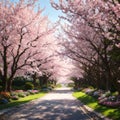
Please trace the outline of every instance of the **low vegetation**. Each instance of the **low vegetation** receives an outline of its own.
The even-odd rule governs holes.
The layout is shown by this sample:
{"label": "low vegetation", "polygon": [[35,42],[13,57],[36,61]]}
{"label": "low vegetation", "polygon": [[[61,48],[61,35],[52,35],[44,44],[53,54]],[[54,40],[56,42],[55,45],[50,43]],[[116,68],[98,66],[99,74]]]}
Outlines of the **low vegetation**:
{"label": "low vegetation", "polygon": [[115,120],[119,120],[120,118],[120,113],[119,110],[120,112],[120,107],[118,106],[117,105],[118,108],[104,106],[98,103],[98,99],[97,98],[90,95],[91,94],[86,94],[85,91],[77,91],[79,92],[74,92],[73,95],[75,97],[86,105],[90,107],[96,111],[101,113],[105,116],[106,116]]}
{"label": "low vegetation", "polygon": [[61,84],[57,84],[56,87],[57,88],[61,88],[63,86]]}
{"label": "low vegetation", "polygon": [[17,106],[21,104],[26,103],[32,100],[42,97],[47,93],[45,92],[39,92],[35,94],[36,93],[33,94],[32,92],[30,95],[23,97],[24,96],[18,97],[16,95],[16,99],[9,99],[10,101],[9,102],[4,104],[0,104],[0,110],[11,107]]}
{"label": "low vegetation", "polygon": [[36,80],[36,84],[34,81],[34,84],[32,78],[30,79],[28,79],[23,76],[18,76],[20,77],[17,77],[13,80],[12,89],[9,93],[7,90],[7,92],[2,89],[2,85],[0,91],[0,110],[10,107],[11,107],[25,103],[38,98],[42,97],[46,93],[52,90],[56,85],[53,81],[45,80],[47,81],[41,84],[40,81],[43,81],[43,80],[39,79],[41,80]]}

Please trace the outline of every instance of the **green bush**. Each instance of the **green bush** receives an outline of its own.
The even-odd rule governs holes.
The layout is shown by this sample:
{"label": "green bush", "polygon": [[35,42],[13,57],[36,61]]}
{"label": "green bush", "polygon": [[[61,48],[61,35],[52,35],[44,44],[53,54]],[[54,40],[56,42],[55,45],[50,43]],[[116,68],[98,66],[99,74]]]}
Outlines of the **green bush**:
{"label": "green bush", "polygon": [[22,87],[26,84],[24,83],[30,82],[34,81],[33,80],[26,78],[23,76],[17,76],[19,77],[15,77],[12,83],[13,87],[19,87],[17,88]]}
{"label": "green bush", "polygon": [[27,96],[23,93],[18,93],[18,97],[24,97]]}
{"label": "green bush", "polygon": [[10,93],[8,92],[0,92],[0,98],[4,98],[8,100],[11,98]]}
{"label": "green bush", "polygon": [[13,86],[12,89],[15,90],[24,90],[24,87],[25,85],[21,86]]}
{"label": "green bush", "polygon": [[66,86],[70,87],[74,87],[74,83],[68,83],[68,85]]}
{"label": "green bush", "polygon": [[117,91],[115,92],[113,92],[112,95],[114,96],[118,96],[119,94],[119,92]]}
{"label": "green bush", "polygon": [[18,100],[20,98],[16,95],[14,96],[12,96],[11,99],[14,100]]}
{"label": "green bush", "polygon": [[22,76],[18,76],[20,77],[15,77],[12,84],[14,86],[19,86],[17,87],[25,85],[26,79]]}
{"label": "green bush", "polygon": [[0,78],[0,86],[2,86],[2,80]]}
{"label": "green bush", "polygon": [[30,93],[26,91],[25,93],[24,91],[25,96],[31,95],[30,94]]}
{"label": "green bush", "polygon": [[26,82],[25,85],[25,90],[30,90],[34,89],[34,85],[30,82]]}
{"label": "green bush", "polygon": [[106,91],[108,92],[105,92],[106,97],[107,97],[111,96],[111,92],[110,91]]}
{"label": "green bush", "polygon": [[7,104],[9,101],[8,100],[4,98],[0,98],[0,104]]}
{"label": "green bush", "polygon": [[4,87],[0,86],[0,92],[4,89],[2,88]]}
{"label": "green bush", "polygon": [[56,86],[57,88],[61,88],[63,86],[61,84],[57,84]]}

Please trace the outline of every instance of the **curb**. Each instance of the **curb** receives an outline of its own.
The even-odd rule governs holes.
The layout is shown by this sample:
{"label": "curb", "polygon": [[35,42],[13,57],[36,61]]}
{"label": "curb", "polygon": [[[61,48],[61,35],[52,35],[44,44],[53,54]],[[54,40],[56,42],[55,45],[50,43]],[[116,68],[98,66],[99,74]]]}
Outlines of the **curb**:
{"label": "curb", "polygon": [[89,117],[93,119],[91,120],[113,120],[105,116],[100,113],[97,112],[91,108],[87,106],[80,101],[78,102],[81,102],[82,106],[82,110],[87,114],[88,114]]}

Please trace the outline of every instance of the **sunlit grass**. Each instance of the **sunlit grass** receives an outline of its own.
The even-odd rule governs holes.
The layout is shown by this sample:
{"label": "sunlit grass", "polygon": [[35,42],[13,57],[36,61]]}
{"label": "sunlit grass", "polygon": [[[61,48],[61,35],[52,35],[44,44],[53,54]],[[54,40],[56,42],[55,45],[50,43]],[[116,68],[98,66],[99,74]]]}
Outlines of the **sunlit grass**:
{"label": "sunlit grass", "polygon": [[58,84],[54,87],[59,88],[63,87],[62,86],[61,84]]}
{"label": "sunlit grass", "polygon": [[0,110],[5,109],[11,107],[17,106],[24,103],[31,102],[29,101],[34,100],[42,97],[47,93],[44,92],[43,92],[36,94],[27,96],[23,98],[21,98],[18,100],[10,100],[12,101],[7,104],[1,104],[0,106]]}
{"label": "sunlit grass", "polygon": [[113,119],[116,120],[120,120],[120,111],[119,113],[120,109],[120,108],[116,109],[103,106],[98,104],[98,101],[92,97],[82,92],[74,92],[73,95],[75,97],[82,102],[91,108],[98,112],[103,114],[103,115]]}

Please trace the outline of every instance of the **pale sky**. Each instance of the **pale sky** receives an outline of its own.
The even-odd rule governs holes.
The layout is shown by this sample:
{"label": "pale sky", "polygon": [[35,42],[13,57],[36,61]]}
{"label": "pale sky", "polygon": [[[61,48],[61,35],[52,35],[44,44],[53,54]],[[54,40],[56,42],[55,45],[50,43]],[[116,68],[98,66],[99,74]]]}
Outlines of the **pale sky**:
{"label": "pale sky", "polygon": [[[50,0],[38,0],[40,1],[40,5],[43,9],[45,7],[44,15],[45,14],[46,16],[47,14],[49,18],[52,22],[56,22],[54,21],[58,20],[58,16],[61,16],[62,15],[61,11],[56,10],[53,8],[52,7],[50,3]],[[56,2],[59,0],[54,0]]]}
{"label": "pale sky", "polygon": [[[50,0],[38,0],[39,2],[40,8],[45,8],[44,13],[43,11],[43,15],[48,15],[49,18],[51,22],[56,22],[59,18],[57,17],[62,15],[62,12],[54,9],[54,7],[53,9],[50,3]],[[20,0],[11,0],[12,2],[16,2]],[[59,0],[54,0],[56,2]]]}

